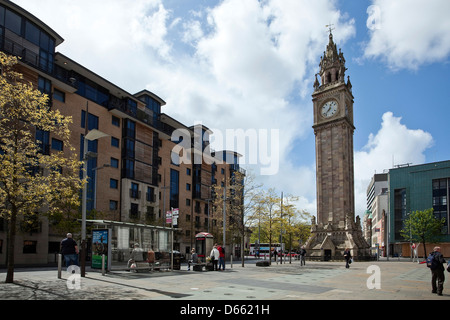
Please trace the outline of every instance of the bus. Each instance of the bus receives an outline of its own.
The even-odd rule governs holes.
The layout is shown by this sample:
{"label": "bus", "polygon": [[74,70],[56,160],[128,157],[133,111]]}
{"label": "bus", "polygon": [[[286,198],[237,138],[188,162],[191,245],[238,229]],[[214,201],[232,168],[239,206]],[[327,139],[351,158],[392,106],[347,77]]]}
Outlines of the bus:
{"label": "bus", "polygon": [[275,248],[279,254],[280,251],[284,253],[284,249],[285,245],[283,242],[280,246],[280,243],[272,243],[271,250],[269,250],[269,243],[259,243],[261,244],[256,243],[252,243],[250,244],[249,255],[252,256],[258,256],[259,253],[259,257],[269,257],[269,255]]}

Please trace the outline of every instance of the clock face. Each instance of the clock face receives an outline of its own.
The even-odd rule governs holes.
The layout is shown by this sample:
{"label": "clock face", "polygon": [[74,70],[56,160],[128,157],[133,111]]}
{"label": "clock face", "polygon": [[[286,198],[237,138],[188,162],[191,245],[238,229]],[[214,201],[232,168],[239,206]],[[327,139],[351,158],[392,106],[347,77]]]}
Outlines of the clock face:
{"label": "clock face", "polygon": [[336,101],[332,100],[330,101],[329,101],[322,106],[321,113],[323,117],[328,118],[329,118],[336,114],[336,113],[338,109],[338,105]]}

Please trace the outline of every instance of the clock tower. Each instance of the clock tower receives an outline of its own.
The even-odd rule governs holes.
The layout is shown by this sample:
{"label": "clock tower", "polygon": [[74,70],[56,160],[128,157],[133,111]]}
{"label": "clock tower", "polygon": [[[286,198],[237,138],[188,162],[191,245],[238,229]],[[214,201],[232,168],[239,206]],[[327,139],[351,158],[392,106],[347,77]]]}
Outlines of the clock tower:
{"label": "clock tower", "polygon": [[353,108],[354,98],[352,92],[352,86],[349,78],[345,82],[345,61],[343,53],[337,50],[330,28],[329,42],[320,63],[320,72],[316,76],[312,97],[314,114],[314,125],[316,156],[317,221],[313,218],[311,229],[311,236],[306,246],[310,256],[321,256],[326,260],[333,257],[342,257],[345,248],[351,249],[353,256],[360,257],[368,255],[369,246],[363,237],[359,217],[355,220],[354,177],[353,137],[355,129],[353,119]]}

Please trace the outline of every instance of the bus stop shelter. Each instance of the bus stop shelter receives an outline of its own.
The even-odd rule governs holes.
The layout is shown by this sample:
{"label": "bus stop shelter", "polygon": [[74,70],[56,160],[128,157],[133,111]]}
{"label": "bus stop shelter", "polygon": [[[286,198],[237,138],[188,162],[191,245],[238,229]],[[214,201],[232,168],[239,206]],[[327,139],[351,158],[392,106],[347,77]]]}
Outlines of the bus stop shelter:
{"label": "bus stop shelter", "polygon": [[132,251],[137,247],[141,249],[143,261],[147,260],[147,253],[153,251],[155,255],[155,267],[162,269],[172,269],[171,262],[173,259],[173,232],[180,229],[167,227],[116,221],[104,220],[86,220],[86,222],[92,229],[89,254],[93,268],[100,255],[100,259],[103,254],[107,256],[107,270],[125,270],[129,268],[128,262],[132,255]]}

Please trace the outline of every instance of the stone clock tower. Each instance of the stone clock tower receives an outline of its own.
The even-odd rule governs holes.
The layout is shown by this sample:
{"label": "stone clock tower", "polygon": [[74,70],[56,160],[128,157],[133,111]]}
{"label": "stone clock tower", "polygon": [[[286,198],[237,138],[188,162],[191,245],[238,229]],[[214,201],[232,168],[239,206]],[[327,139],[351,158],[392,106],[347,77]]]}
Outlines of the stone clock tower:
{"label": "stone clock tower", "polygon": [[[353,119],[353,103],[352,86],[349,79],[345,83],[345,61],[342,51],[338,52],[330,28],[329,42],[320,63],[320,71],[315,80],[312,97],[314,112],[314,123],[313,127],[315,135],[316,157],[317,218],[317,222],[313,217],[311,229],[311,236],[306,245],[308,255],[321,257],[326,260],[336,257],[341,258],[346,247],[351,249],[353,257],[361,257],[369,254],[369,246],[363,238],[359,217],[355,220],[354,177],[353,134],[355,129]],[[317,77],[319,74],[320,84]]]}

